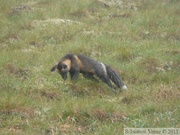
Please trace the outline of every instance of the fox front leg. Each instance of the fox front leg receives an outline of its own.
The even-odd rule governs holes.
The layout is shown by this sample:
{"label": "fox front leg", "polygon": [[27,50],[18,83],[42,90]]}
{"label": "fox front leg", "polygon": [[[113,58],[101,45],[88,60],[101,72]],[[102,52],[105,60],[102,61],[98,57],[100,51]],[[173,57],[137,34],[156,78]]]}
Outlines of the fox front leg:
{"label": "fox front leg", "polygon": [[75,71],[77,72],[70,72],[71,81],[72,80],[77,80],[79,75],[79,72]]}
{"label": "fox front leg", "polygon": [[67,72],[61,72],[63,73],[59,73],[63,79],[64,80],[68,79],[67,78]]}

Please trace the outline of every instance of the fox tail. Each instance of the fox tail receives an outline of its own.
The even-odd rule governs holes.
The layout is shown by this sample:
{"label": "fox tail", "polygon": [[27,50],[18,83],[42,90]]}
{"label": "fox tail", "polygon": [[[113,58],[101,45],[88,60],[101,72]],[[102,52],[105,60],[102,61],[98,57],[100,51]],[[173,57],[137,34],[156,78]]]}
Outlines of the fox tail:
{"label": "fox tail", "polygon": [[121,79],[117,73],[113,70],[112,69],[111,67],[106,65],[106,68],[108,76],[111,80],[113,83],[114,81],[114,84],[118,87],[123,90],[127,90],[127,87],[126,86]]}

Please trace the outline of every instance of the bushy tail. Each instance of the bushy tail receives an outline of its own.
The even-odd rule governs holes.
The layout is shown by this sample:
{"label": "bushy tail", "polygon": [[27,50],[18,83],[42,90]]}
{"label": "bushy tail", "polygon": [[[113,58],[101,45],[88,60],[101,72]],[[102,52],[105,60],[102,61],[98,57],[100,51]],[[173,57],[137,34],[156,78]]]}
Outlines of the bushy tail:
{"label": "bushy tail", "polygon": [[115,71],[111,69],[111,67],[106,65],[106,67],[107,73],[112,82],[114,82],[114,84],[118,87],[122,89],[127,89],[126,85],[123,83],[121,79]]}

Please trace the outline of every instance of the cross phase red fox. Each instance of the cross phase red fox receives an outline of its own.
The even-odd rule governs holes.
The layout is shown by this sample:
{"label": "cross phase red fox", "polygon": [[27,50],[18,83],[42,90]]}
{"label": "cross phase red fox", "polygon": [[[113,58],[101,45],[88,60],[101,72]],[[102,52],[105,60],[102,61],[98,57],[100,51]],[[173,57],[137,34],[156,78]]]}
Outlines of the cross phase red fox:
{"label": "cross phase red fox", "polygon": [[84,55],[66,54],[65,56],[60,59],[60,61],[51,68],[51,72],[57,70],[58,72],[62,77],[65,81],[67,79],[68,71],[70,74],[70,76],[72,80],[78,79],[79,73],[82,73],[84,77],[91,79],[95,79],[94,76],[95,75],[101,80],[105,83],[110,87],[114,89],[114,88],[111,82],[112,81],[118,88],[123,89],[127,89],[126,85],[123,83],[121,79],[115,71],[109,66],[98,61],[92,59]]}

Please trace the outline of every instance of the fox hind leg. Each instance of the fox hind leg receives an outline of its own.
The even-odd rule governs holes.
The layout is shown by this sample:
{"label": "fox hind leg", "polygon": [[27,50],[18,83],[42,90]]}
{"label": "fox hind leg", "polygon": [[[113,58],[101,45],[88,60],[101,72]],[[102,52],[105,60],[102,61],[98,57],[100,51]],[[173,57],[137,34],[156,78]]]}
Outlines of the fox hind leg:
{"label": "fox hind leg", "polygon": [[100,79],[101,80],[105,83],[111,88],[112,88],[112,89],[115,93],[116,95],[116,90],[114,86],[112,84],[109,78],[104,76],[97,75]]}
{"label": "fox hind leg", "polygon": [[112,88],[113,88],[113,86],[109,79],[110,78],[99,78],[109,86]]}
{"label": "fox hind leg", "polygon": [[114,90],[116,94],[116,90],[113,86],[107,73],[107,70],[104,64],[102,63],[101,63],[95,67],[95,75],[96,73],[97,77],[99,77],[99,79],[103,81],[105,83],[111,88],[113,89],[113,92]]}
{"label": "fox hind leg", "polygon": [[114,86],[112,84],[109,78],[108,77],[104,78],[105,77],[101,78],[100,79],[110,87],[112,88],[112,89],[115,93],[116,95],[116,90]]}

